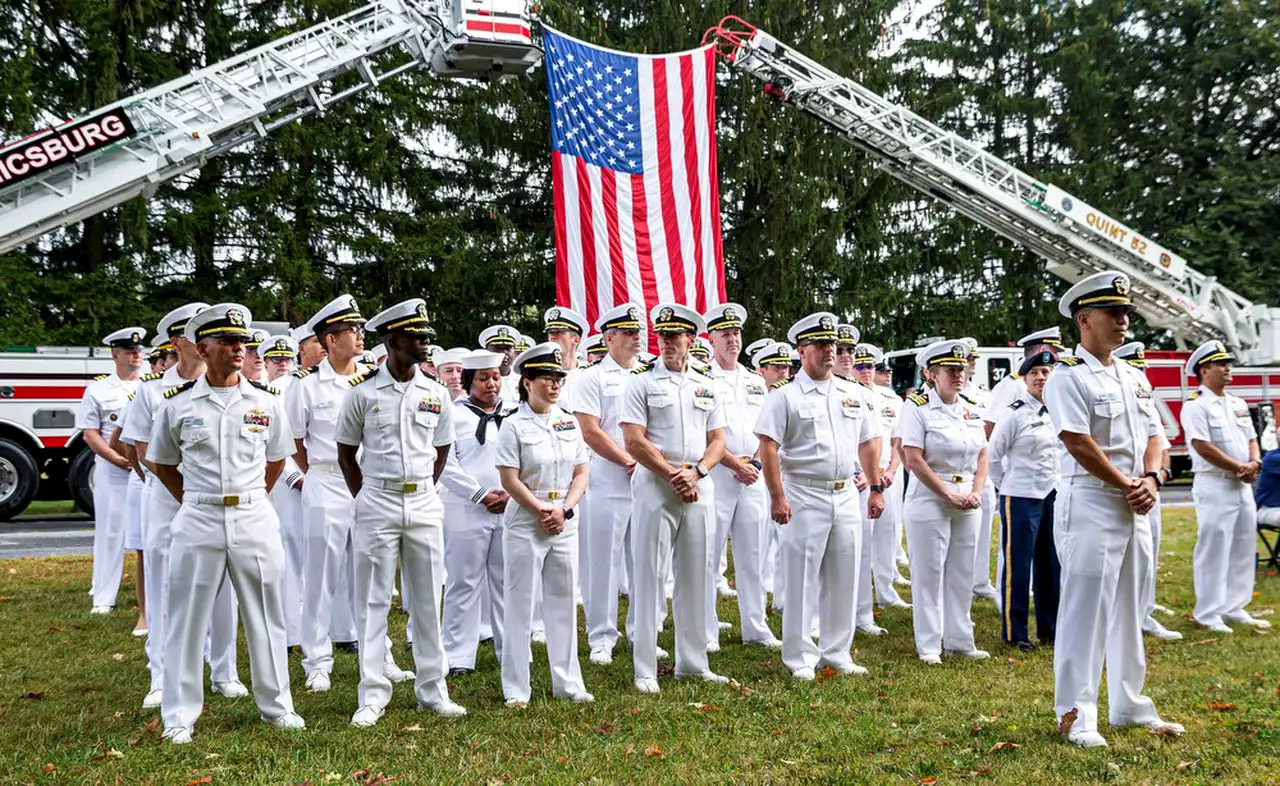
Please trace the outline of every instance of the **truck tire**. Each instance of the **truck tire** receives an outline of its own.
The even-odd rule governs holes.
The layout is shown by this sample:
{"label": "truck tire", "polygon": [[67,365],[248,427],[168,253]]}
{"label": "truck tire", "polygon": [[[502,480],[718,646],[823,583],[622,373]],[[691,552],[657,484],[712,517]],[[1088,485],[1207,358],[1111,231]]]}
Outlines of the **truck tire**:
{"label": "truck tire", "polygon": [[93,472],[95,465],[95,454],[86,446],[72,459],[68,473],[67,482],[71,498],[79,509],[93,518],[94,513],[93,492]]}
{"label": "truck tire", "polygon": [[6,521],[22,513],[36,497],[40,484],[40,475],[38,466],[33,456],[21,445],[6,439],[0,439],[0,521]]}

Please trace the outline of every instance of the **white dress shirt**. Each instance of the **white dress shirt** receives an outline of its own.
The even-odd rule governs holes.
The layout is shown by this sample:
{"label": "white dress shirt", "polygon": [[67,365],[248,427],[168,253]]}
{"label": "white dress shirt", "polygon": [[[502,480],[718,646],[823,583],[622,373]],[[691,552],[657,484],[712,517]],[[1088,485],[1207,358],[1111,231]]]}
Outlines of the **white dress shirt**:
{"label": "white dress shirt", "polygon": [[712,380],[690,367],[683,373],[672,373],[659,358],[652,370],[631,375],[625,390],[620,423],[644,426],[647,438],[662,454],[667,461],[677,465],[698,463],[706,451],[708,432],[725,428],[725,416]]}
{"label": "white dress shirt", "polygon": [[[559,492],[561,501],[570,487],[575,467],[589,462],[591,454],[582,437],[580,427],[574,417],[558,407],[554,407],[546,414],[535,413],[526,402],[504,424],[497,438],[498,446],[495,459],[496,466],[517,469],[520,481],[528,488],[536,492]],[[519,505],[513,498],[508,503],[507,513],[511,514]],[[566,531],[574,528],[571,521],[565,527]]]}
{"label": "white dress shirt", "polygon": [[301,375],[290,384],[285,397],[286,410],[294,436],[303,440],[308,464],[333,464],[337,462],[337,451],[335,433],[343,400],[351,389],[350,380],[365,369],[357,364],[357,374],[339,375],[326,357],[319,364],[314,372],[294,372]]}
{"label": "white dress shirt", "polygon": [[892,456],[891,440],[896,434],[898,424],[905,406],[905,401],[889,386],[872,385],[871,389],[881,425],[881,434],[882,440],[880,462],[880,468],[884,469],[889,466]]}
{"label": "white dress shirt", "polygon": [[1026,391],[1001,413],[992,413],[996,424],[991,434],[988,457],[990,478],[1002,496],[1044,500],[1057,486],[1061,445],[1047,409]]}
{"label": "white dress shirt", "polygon": [[500,429],[516,410],[501,399],[497,401],[494,411],[485,424],[485,439],[483,445],[477,437],[480,418],[471,407],[470,398],[465,396],[453,402],[454,438],[448,460],[440,478],[444,496],[477,504],[492,491],[501,489],[495,461],[499,439]]}
{"label": "white dress shirt", "polygon": [[945,482],[964,482],[952,478],[959,477],[968,479],[976,472],[979,454],[986,445],[981,409],[958,394],[953,404],[947,405],[934,389],[929,389],[926,394],[912,396],[902,415],[899,431],[903,446],[923,449],[926,464]]}
{"label": "white dress shirt", "polygon": [[1219,469],[1202,457],[1193,444],[1192,439],[1207,442],[1218,448],[1235,461],[1248,462],[1250,442],[1256,438],[1256,430],[1246,402],[1226,391],[1220,396],[1202,385],[1182,407],[1181,421],[1187,444],[1190,449],[1193,472],[1215,471]]}
{"label": "white dress shirt", "polygon": [[758,447],[759,438],[753,431],[766,397],[767,389],[764,378],[750,371],[740,364],[735,364],[735,369],[727,370],[713,365],[710,374],[715,383],[718,398],[724,411],[726,427],[725,439],[727,452],[739,457],[753,457]]}
{"label": "white dress shirt", "polygon": [[438,448],[449,445],[454,439],[453,408],[446,388],[428,378],[416,366],[412,378],[404,383],[394,380],[384,365],[362,381],[348,386],[350,391],[343,402],[334,426],[335,443],[363,448],[359,460],[363,474],[368,478],[398,482],[426,482],[431,488]]}
{"label": "white dress shirt", "polygon": [[760,437],[770,439],[778,444],[783,476],[818,481],[841,481],[851,479],[858,466],[858,446],[881,437],[881,424],[866,388],[833,375],[822,381],[815,381],[802,369],[794,380],[768,394],[753,431]]}
{"label": "white dress shirt", "polygon": [[115,430],[119,428],[123,412],[133,394],[139,386],[140,379],[123,380],[113,371],[101,379],[95,380],[89,384],[79,405],[75,419],[75,428],[82,430],[94,429],[99,431],[104,439],[109,441]]}
{"label": "white dress shirt", "polygon": [[575,413],[597,417],[601,428],[619,448],[623,448],[623,438],[620,420],[625,391],[632,369],[621,367],[610,355],[606,355],[600,362],[582,371],[577,380],[575,395]]}

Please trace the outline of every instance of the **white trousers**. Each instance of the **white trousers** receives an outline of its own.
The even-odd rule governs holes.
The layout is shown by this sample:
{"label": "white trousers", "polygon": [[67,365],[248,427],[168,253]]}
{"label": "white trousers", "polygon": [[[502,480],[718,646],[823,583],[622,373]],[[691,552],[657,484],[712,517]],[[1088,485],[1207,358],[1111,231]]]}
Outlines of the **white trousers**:
{"label": "white trousers", "polygon": [[632,639],[635,680],[657,677],[657,636],[660,624],[659,603],[665,607],[666,556],[670,555],[674,579],[675,670],[677,675],[698,674],[708,671],[706,627],[709,582],[707,576],[715,516],[714,484],[707,477],[697,483],[699,501],[686,504],[679,499],[664,478],[659,478],[643,467],[637,467],[632,477],[632,498],[631,533],[634,563],[630,601],[636,605],[634,633]]}
{"label": "white trousers", "polygon": [[432,486],[418,493],[406,494],[365,486],[355,500],[353,535],[360,671],[359,706],[387,707],[393,690],[385,672],[390,660],[387,621],[399,557],[413,617],[413,651],[416,675],[415,692],[419,705],[435,705],[449,696],[444,678],[449,666],[441,639],[439,595],[444,558],[443,504]]}
{"label": "white trousers", "polygon": [[302,493],[302,502],[306,533],[306,545],[301,640],[304,672],[309,676],[317,671],[327,674],[331,673],[333,662],[331,624],[336,616],[334,612],[336,593],[341,576],[352,568],[351,538],[353,501],[342,477],[336,470],[328,471],[316,469],[307,474]]}
{"label": "white trousers", "polygon": [[[991,576],[992,522],[997,510],[997,502],[993,483],[988,479],[983,488],[980,496],[981,504],[981,517],[979,521],[979,528],[976,534],[976,545],[972,580],[974,591],[992,587]],[[1003,570],[998,560],[1002,559],[997,548],[998,556],[997,570]]]}
{"label": "white trousers", "polygon": [[1125,503],[1123,491],[1103,486],[1092,478],[1064,478],[1059,486],[1055,509],[1055,541],[1061,565],[1061,588],[1054,655],[1055,685],[1055,712],[1059,719],[1074,708],[1079,712],[1072,729],[1097,732],[1098,694],[1104,663],[1107,671],[1110,723],[1115,726],[1159,720],[1153,702],[1142,693],[1145,676],[1145,654],[1141,628],[1141,593],[1152,563],[1148,516],[1135,514]]}
{"label": "white trousers", "polygon": [[502,516],[489,513],[485,508],[450,496],[444,500],[444,560],[450,567],[444,586],[442,638],[450,667],[474,669],[479,642],[483,639],[482,608],[487,607],[497,658],[501,661],[503,646],[504,583],[504,565]]}
{"label": "white trousers", "polygon": [[[967,651],[975,649],[973,625],[970,613],[973,593],[976,538],[980,528],[981,510],[958,510],[937,497],[918,482],[907,497],[904,509],[912,585],[912,612],[916,649],[919,656],[940,655],[944,644],[948,650]],[[953,490],[964,491],[969,485],[958,483],[943,483]]]}
{"label": "white trousers", "polygon": [[892,583],[899,575],[896,558],[901,532],[904,499],[903,492],[904,472],[899,466],[891,484],[884,492],[885,508],[872,529],[870,542],[864,541],[864,550],[870,553],[870,574],[874,581],[875,598],[880,605],[903,602]]}
{"label": "white trousers", "polygon": [[763,480],[759,479],[751,486],[742,485],[725,466],[717,466],[711,472],[715,493],[716,532],[707,572],[710,583],[707,608],[707,640],[719,642],[719,623],[716,605],[716,587],[720,574],[719,568],[726,555],[726,539],[732,536],[735,584],[740,619],[742,640],[747,643],[775,639],[765,619],[765,592],[762,578],[769,518],[768,499]]}
{"label": "white trousers", "polygon": [[1193,497],[1198,523],[1198,535],[1193,554],[1193,570],[1196,601],[1193,616],[1201,625],[1222,621],[1223,615],[1240,613],[1252,599],[1256,569],[1257,535],[1257,511],[1251,486],[1235,479],[1207,473],[1196,473],[1193,483]]}
{"label": "white trousers", "polygon": [[855,626],[869,626],[875,624],[872,560],[872,546],[875,530],[879,525],[879,521],[869,518],[867,510],[870,492],[869,488],[859,493],[860,529],[860,539],[858,581],[855,591]]}
{"label": "white trousers", "polygon": [[95,457],[93,498],[95,511],[94,524],[92,573],[92,605],[115,607],[121,581],[125,548],[126,518],[126,496],[130,471],[120,469],[101,457]]}
{"label": "white trousers", "polygon": [[293,711],[289,680],[283,610],[284,555],[275,512],[264,499],[230,507],[184,504],[172,524],[172,548],[169,565],[169,592],[166,604],[169,626],[165,641],[166,657],[162,714],[165,729],[192,727],[200,715],[204,697],[201,656],[217,596],[229,577],[242,604],[254,697],[262,718],[273,719]]}
{"label": "white trousers", "polygon": [[535,587],[540,586],[553,697],[563,697],[585,692],[578,655],[577,614],[574,577],[579,563],[577,530],[570,525],[558,535],[548,536],[529,512],[513,503],[509,506],[502,537],[506,556],[503,578],[507,595],[507,607],[504,621],[506,645],[501,657],[501,679],[504,699],[527,702],[531,699],[530,652],[529,644],[533,620]]}
{"label": "white trousers", "polygon": [[[578,530],[580,552],[588,555],[580,562],[588,567],[578,580],[582,588],[587,621],[589,648],[613,650],[619,637],[618,596],[625,577],[620,567],[631,573],[634,569],[627,544],[631,521],[631,480],[622,468],[604,459],[593,458],[590,465],[589,488],[580,505],[581,524]],[[631,604],[627,616],[627,631],[634,637],[634,608]]]}
{"label": "white trousers", "polygon": [[302,511],[301,492],[293,490],[282,482],[276,484],[268,496],[279,520],[285,559],[283,601],[287,638],[291,646],[301,642],[301,627],[303,596],[303,582],[306,547],[306,542]]}
{"label": "white trousers", "polygon": [[[839,491],[811,488],[791,482],[784,476],[784,491],[792,509],[791,521],[780,528],[779,543],[785,572],[784,593],[785,606],[782,623],[782,662],[788,669],[817,668],[822,665],[845,666],[852,663],[851,650],[854,634],[854,604],[861,558],[862,534],[859,495],[851,482]],[[816,645],[809,635],[816,598],[820,642]]]}
{"label": "white trousers", "polygon": [[[145,484],[132,470],[129,476],[124,505],[125,528],[124,549],[128,551],[141,551],[145,549],[145,542],[142,535],[142,501],[144,496]],[[143,577],[140,572],[136,579],[143,582]]]}
{"label": "white trousers", "polygon": [[1152,543],[1152,563],[1148,580],[1144,582],[1142,589],[1143,600],[1142,605],[1142,620],[1154,614],[1156,605],[1156,588],[1158,573],[1159,551],[1162,529],[1162,507],[1157,494],[1157,503],[1148,514],[1150,526]]}

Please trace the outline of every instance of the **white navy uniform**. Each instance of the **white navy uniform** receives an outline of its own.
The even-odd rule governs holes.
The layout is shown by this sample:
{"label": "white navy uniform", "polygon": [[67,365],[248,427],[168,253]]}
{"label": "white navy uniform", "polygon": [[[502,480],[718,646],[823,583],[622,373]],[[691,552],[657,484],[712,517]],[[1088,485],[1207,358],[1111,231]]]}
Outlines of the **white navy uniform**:
{"label": "white navy uniform", "polygon": [[[876,600],[881,605],[899,605],[905,603],[894,587],[894,581],[900,576],[895,559],[902,537],[905,472],[900,462],[885,492],[885,508],[873,530],[871,543],[863,545],[870,550]],[[891,442],[906,403],[891,387],[874,385],[871,388],[881,424],[881,440],[880,463],[883,477],[891,462],[893,450]]]}
{"label": "white navy uniform", "polygon": [[[995,592],[991,581],[992,521],[996,513],[996,500],[995,487],[989,475],[980,494],[981,512],[976,540],[973,592],[980,597],[994,597],[1000,606],[999,594]],[[992,402],[992,394],[984,388],[969,380],[961,393],[969,399],[978,412],[983,421],[997,416],[989,413]],[[997,574],[1003,573],[1003,558],[997,547]]]}

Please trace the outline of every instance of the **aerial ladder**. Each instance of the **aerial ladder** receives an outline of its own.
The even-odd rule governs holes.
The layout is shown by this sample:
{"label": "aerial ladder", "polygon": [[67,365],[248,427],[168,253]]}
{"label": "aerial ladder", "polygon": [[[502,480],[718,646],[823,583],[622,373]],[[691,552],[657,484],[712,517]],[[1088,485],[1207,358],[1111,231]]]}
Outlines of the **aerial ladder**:
{"label": "aerial ladder", "polygon": [[1169,330],[1181,349],[1215,339],[1222,340],[1251,365],[1270,364],[1280,359],[1280,310],[1255,304],[1190,267],[1174,252],[1050,184],[1043,183],[970,142],[893,103],[855,81],[835,73],[740,18],[729,15],[703,36],[731,66],[763,81],[766,95],[809,113],[872,158],[878,167],[925,195],[942,202],[1048,261],[1048,271],[1072,283],[1100,271],[1117,270],[1129,275],[1136,309],[1153,328]]}
{"label": "aerial ladder", "polygon": [[[83,220],[137,196],[152,197],[159,186],[197,169],[209,159],[254,140],[407,71],[422,68],[442,77],[495,80],[528,72],[541,61],[541,50],[533,44],[530,18],[525,0],[378,0],[346,14],[217,63],[0,148],[0,254],[50,231]],[[355,70],[359,80],[338,89],[335,80]]]}

